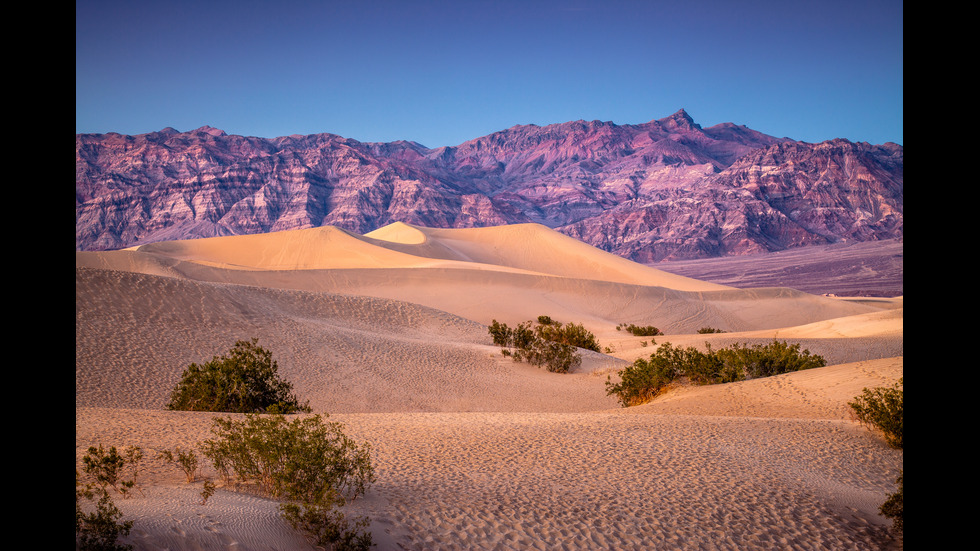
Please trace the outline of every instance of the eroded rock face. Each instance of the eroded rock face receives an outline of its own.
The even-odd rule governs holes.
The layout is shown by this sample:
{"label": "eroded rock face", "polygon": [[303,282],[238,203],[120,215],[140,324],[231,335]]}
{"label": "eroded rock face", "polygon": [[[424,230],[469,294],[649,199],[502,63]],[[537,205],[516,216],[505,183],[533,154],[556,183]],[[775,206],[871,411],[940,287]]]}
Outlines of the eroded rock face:
{"label": "eroded rock face", "polygon": [[902,237],[902,147],[894,144],[876,145],[835,140],[814,145],[773,137],[728,123],[702,129],[682,110],[669,117],[637,125],[579,121],[546,126],[518,126],[454,146],[430,149],[413,142],[365,143],[329,134],[264,138],[233,136],[208,126],[184,134],[171,129],[136,136],[110,135],[76,135],[76,250],[105,250],[153,241],[286,230],[331,225],[362,234],[395,221],[433,227],[474,227],[536,221],[606,250],[643,262],[709,257],[778,250],[811,244]]}

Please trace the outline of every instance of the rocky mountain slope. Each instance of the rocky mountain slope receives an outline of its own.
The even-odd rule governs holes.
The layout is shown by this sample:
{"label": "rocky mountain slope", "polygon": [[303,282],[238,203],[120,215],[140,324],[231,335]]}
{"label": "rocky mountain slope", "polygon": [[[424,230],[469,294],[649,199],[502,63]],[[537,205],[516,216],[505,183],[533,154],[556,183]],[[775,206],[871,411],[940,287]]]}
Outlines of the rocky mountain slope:
{"label": "rocky mountain slope", "polygon": [[265,232],[331,225],[362,234],[396,221],[431,227],[476,227],[536,221],[600,248],[640,262],[713,257],[783,250],[806,245],[870,241],[902,237],[903,148],[895,144],[873,145],[840,139],[815,144],[774,137],[729,122],[702,129],[683,109],[668,117],[635,126],[582,120],[545,126],[519,125],[456,146],[430,149],[414,142],[364,143],[332,134],[296,135],[270,139],[231,135],[207,126],[187,133],[170,129],[134,136],[114,134],[76,134],[76,250],[107,250],[154,241]]}

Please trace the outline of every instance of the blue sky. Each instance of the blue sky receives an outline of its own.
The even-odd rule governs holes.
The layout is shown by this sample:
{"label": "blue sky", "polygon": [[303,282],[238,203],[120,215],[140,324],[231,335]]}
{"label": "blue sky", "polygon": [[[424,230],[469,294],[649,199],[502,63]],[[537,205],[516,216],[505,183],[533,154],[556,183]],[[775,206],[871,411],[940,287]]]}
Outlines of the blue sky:
{"label": "blue sky", "polygon": [[429,147],[453,145],[522,123],[543,125],[581,119],[634,124],[665,117],[683,107],[703,127],[729,121],[776,136],[814,142],[840,137],[855,141],[903,143],[903,6],[901,1],[627,0],[287,1],[76,1],[76,132],[139,134],[172,127],[185,132],[207,124],[233,134],[266,137],[327,132],[363,141],[413,140]]}

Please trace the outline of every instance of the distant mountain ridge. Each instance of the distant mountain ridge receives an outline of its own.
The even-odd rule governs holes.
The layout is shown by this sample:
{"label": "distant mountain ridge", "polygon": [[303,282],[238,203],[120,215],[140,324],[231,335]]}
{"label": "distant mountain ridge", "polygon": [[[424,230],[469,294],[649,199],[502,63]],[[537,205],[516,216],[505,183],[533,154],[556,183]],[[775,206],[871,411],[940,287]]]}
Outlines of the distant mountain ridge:
{"label": "distant mountain ridge", "polygon": [[633,126],[597,121],[575,121],[544,126],[520,125],[450,147],[430,149],[413,142],[367,143],[331,134],[295,135],[269,139],[234,135],[206,126],[186,133],[169,128],[135,136],[115,134],[76,134],[76,250],[108,250],[157,241],[269,232],[332,225],[361,235],[395,222],[438,228],[479,227],[528,222],[540,223],[609,252],[640,262],[702,258],[781,250],[806,245],[902,238],[903,147],[896,144],[873,145],[840,139],[814,144],[773,137],[729,122],[702,129],[683,109],[668,117]]}

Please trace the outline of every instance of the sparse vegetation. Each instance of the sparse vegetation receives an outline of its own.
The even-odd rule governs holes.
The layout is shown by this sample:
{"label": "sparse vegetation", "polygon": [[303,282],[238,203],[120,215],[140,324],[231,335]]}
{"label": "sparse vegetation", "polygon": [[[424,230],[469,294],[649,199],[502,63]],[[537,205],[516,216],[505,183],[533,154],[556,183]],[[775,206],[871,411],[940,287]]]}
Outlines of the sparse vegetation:
{"label": "sparse vegetation", "polygon": [[[502,353],[519,361],[524,361],[540,367],[546,367],[550,372],[565,373],[581,364],[581,356],[575,349],[582,348],[599,352],[600,346],[594,335],[581,325],[570,322],[565,324],[554,320],[548,316],[538,316],[536,325],[529,321],[518,324],[517,328],[512,328],[494,319],[488,329],[495,345],[503,347]],[[515,348],[512,353],[509,348]]]}
{"label": "sparse vegetation", "polygon": [[[124,551],[132,549],[131,545],[118,543],[119,538],[129,535],[134,524],[132,520],[119,522],[123,515],[115,505],[107,489],[91,483],[81,483],[76,469],[75,535],[77,548],[82,551]],[[86,511],[94,506],[94,511]]]}
{"label": "sparse vegetation", "polygon": [[201,491],[202,500],[201,505],[205,505],[210,497],[215,493],[216,489],[215,484],[210,480],[205,480],[203,484],[202,493]]}
{"label": "sparse vegetation", "polygon": [[[97,447],[91,445],[83,459],[83,470],[95,484],[105,491],[112,489],[123,496],[128,495],[129,491],[137,487],[136,480],[143,454],[140,447],[129,447],[121,454],[114,445],[106,449],[101,444]],[[128,463],[132,472],[132,478],[124,479],[124,469]]]}
{"label": "sparse vegetation", "polygon": [[722,361],[744,372],[745,377],[750,379],[770,376],[812,368],[826,366],[826,361],[822,357],[810,354],[809,350],[800,350],[800,344],[789,344],[784,341],[773,340],[770,344],[748,346],[737,343],[717,351]]}
{"label": "sparse vegetation", "polygon": [[192,483],[196,480],[199,461],[197,456],[194,450],[182,450],[179,446],[176,449],[176,455],[171,450],[164,450],[160,452],[159,458],[169,463],[176,463],[184,474],[188,483]]}
{"label": "sparse vegetation", "polygon": [[903,408],[904,396],[903,378],[890,387],[865,388],[860,396],[848,403],[859,421],[872,429],[880,432],[889,446],[898,449],[903,449]]}
{"label": "sparse vegetation", "polygon": [[609,376],[606,383],[607,395],[616,395],[624,408],[644,403],[658,396],[673,382],[681,377],[686,377],[694,384],[716,384],[766,376],[827,365],[821,356],[811,356],[808,350],[799,351],[799,345],[792,345],[774,340],[771,344],[748,347],[737,343],[728,348],[713,351],[710,344],[706,344],[707,351],[703,352],[693,347],[676,348],[668,342],[663,344],[647,359],[640,358],[619,372],[620,381],[615,384]]}
{"label": "sparse vegetation", "polygon": [[892,529],[899,534],[903,533],[903,504],[904,482],[904,472],[902,472],[897,479],[898,488],[896,492],[889,495],[885,502],[880,506],[879,511],[884,517],[892,519],[893,523]]}
{"label": "sparse vegetation", "polygon": [[725,333],[725,331],[720,329],[709,327],[702,327],[696,332],[699,334],[708,334],[721,333]]}
{"label": "sparse vegetation", "polygon": [[[896,383],[889,387],[864,388],[860,396],[848,403],[859,421],[873,430],[881,433],[889,446],[896,449],[903,449],[903,434],[904,378],[900,378]],[[879,510],[881,514],[893,520],[893,530],[899,533],[903,533],[903,513],[904,471],[897,478],[898,489],[895,493],[890,494]]]}
{"label": "sparse vegetation", "polygon": [[[325,422],[322,415],[299,417],[290,421],[282,414],[246,414],[244,419],[218,418],[213,419],[212,438],[202,442],[200,449],[226,483],[281,500],[280,511],[284,520],[307,536],[315,545],[337,551],[363,551],[373,546],[371,533],[367,530],[369,518],[349,518],[341,508],[363,495],[375,479],[368,445],[359,445],[345,435],[341,423]],[[118,522],[122,514],[111,500],[110,488],[124,494],[135,485],[134,480],[123,480],[123,472],[128,462],[132,463],[134,479],[137,465],[143,456],[141,448],[129,448],[123,455],[114,447],[92,446],[83,458],[83,469],[90,481],[83,483],[76,469],[76,543],[80,549],[124,551],[132,547],[115,542],[119,537],[129,535],[133,521]],[[199,460],[195,451],[178,448],[174,451],[162,450],[158,458],[180,467],[189,483],[196,481]],[[205,479],[201,493],[201,504],[205,505],[217,490],[214,482]]]}
{"label": "sparse vegetation", "polygon": [[[118,539],[129,534],[133,526],[133,520],[121,521],[122,513],[114,503],[109,489],[124,495],[136,485],[135,478],[139,462],[142,458],[142,450],[137,447],[128,448],[124,454],[120,454],[114,446],[106,449],[101,444],[97,447],[91,446],[83,458],[83,470],[88,477],[89,481],[82,481],[79,473],[76,469],[75,536],[78,549],[86,551],[103,550],[122,551],[132,549],[132,545],[119,544]],[[134,478],[126,480],[122,478],[127,461],[131,462]]]}
{"label": "sparse vegetation", "polygon": [[308,404],[301,404],[293,393],[291,384],[278,377],[278,365],[269,351],[259,346],[256,338],[249,341],[239,340],[226,355],[214,358],[203,365],[192,364],[186,368],[180,381],[172,392],[168,408],[172,410],[205,411],[237,413],[290,413],[311,411]]}
{"label": "sparse vegetation", "polygon": [[656,327],[651,325],[643,326],[638,326],[634,324],[628,324],[624,323],[616,326],[617,330],[625,330],[635,336],[658,336],[664,334]]}
{"label": "sparse vegetation", "polygon": [[366,550],[372,545],[371,534],[365,530],[368,522],[367,518],[349,519],[339,508],[362,495],[374,480],[374,472],[370,460],[370,447],[360,446],[344,434],[340,423],[326,423],[320,415],[287,421],[284,415],[263,416],[250,414],[243,420],[216,418],[212,430],[215,437],[202,443],[201,449],[227,483],[245,485],[265,495],[284,500],[280,507],[283,518],[297,529],[302,530],[314,544],[340,550]]}
{"label": "sparse vegetation", "polygon": [[589,331],[581,324],[577,324],[570,322],[563,324],[556,322],[549,324],[540,324],[535,327],[535,332],[538,337],[551,342],[563,344],[596,352],[600,352],[600,346],[594,334]]}
{"label": "sparse vegetation", "polygon": [[616,394],[622,406],[625,407],[642,404],[654,398],[666,389],[677,377],[680,351],[672,347],[671,343],[665,343],[647,359],[639,358],[619,372],[620,382],[613,384],[610,377],[606,379],[607,395]]}

